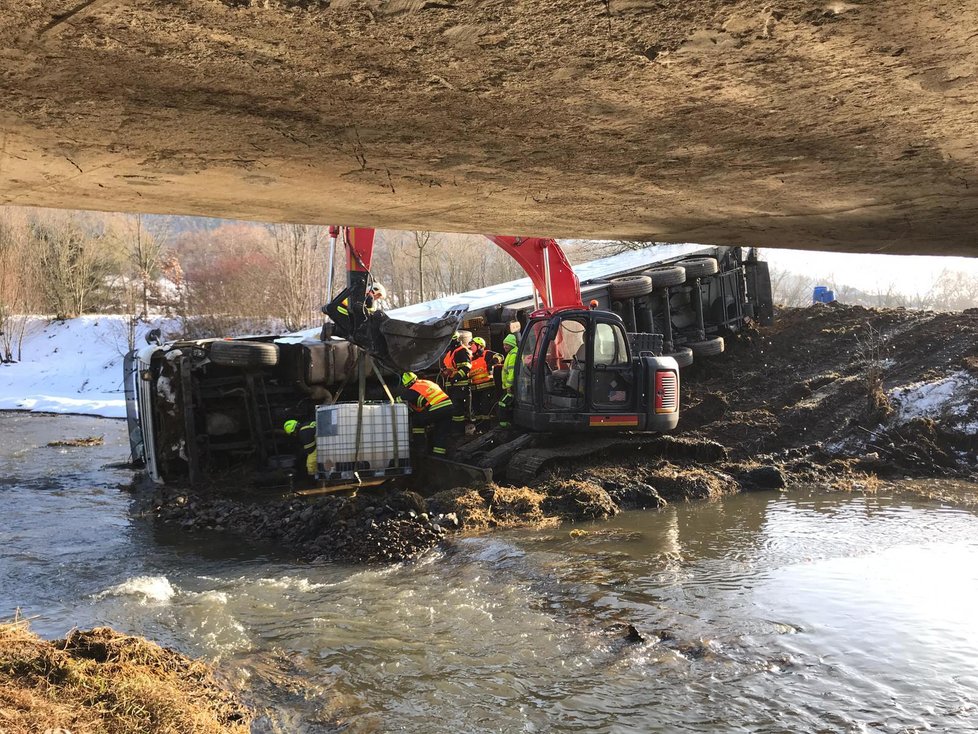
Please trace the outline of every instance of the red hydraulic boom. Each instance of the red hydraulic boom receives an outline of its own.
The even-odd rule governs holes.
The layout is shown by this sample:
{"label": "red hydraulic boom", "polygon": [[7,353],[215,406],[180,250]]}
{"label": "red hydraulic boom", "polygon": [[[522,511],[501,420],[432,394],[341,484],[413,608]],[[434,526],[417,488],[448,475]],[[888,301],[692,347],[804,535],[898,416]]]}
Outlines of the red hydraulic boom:
{"label": "red hydraulic boom", "polygon": [[[337,333],[357,344],[393,367],[404,370],[416,370],[429,366],[436,361],[461,322],[467,306],[456,306],[441,317],[418,324],[391,319],[381,312],[368,314],[365,308],[366,293],[369,288],[375,230],[371,228],[349,227],[329,227],[334,244],[340,235],[347,253],[348,273],[348,286],[323,309],[333,319]],[[563,251],[554,239],[489,235],[488,239],[505,251],[518,262],[530,278],[547,312],[568,308],[583,308],[579,281]]]}

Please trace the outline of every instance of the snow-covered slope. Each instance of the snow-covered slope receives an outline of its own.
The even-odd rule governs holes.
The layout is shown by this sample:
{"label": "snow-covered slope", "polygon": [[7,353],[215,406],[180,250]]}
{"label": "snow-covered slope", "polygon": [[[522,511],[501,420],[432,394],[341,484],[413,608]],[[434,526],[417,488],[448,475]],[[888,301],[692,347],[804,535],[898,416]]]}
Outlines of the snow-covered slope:
{"label": "snow-covered slope", "polygon": [[[125,417],[125,406],[122,362],[128,345],[126,319],[121,316],[91,315],[60,322],[38,319],[31,324],[23,348],[23,362],[0,365],[0,410],[26,410],[38,412],[77,413],[118,418]],[[139,324],[136,344],[144,344],[144,333],[159,324]]]}

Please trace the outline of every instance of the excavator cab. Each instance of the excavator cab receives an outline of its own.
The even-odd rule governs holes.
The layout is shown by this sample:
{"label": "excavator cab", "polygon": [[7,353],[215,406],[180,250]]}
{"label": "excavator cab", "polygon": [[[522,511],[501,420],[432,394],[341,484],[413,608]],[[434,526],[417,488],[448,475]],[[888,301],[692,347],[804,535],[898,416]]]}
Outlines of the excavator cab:
{"label": "excavator cab", "polygon": [[514,420],[516,424],[535,431],[581,431],[618,429],[641,431],[664,432],[674,429],[678,421],[678,366],[672,358],[659,356],[649,351],[635,352],[630,344],[643,341],[627,333],[619,315],[605,311],[571,308],[550,313],[537,312],[527,324],[519,349],[514,380]]}

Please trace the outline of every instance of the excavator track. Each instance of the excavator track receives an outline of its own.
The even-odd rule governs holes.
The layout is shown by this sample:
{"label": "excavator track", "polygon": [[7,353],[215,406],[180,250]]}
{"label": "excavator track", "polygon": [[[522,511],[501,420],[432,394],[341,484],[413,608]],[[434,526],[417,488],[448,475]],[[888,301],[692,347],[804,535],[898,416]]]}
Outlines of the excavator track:
{"label": "excavator track", "polygon": [[[563,458],[579,458],[624,445],[632,445],[642,442],[635,440],[641,437],[617,436],[598,438],[588,437],[574,438],[557,446],[532,448],[520,451],[511,458],[505,470],[505,480],[513,484],[525,484],[534,480],[549,462]],[[651,441],[653,437],[644,437],[645,442]]]}
{"label": "excavator track", "polygon": [[726,458],[726,450],[721,445],[711,441],[696,441],[665,435],[635,434],[619,434],[611,436],[599,437],[578,436],[562,438],[560,445],[538,446],[517,451],[499,473],[505,472],[504,477],[507,482],[513,484],[526,484],[535,480],[546,468],[549,463],[559,459],[577,459],[604,452],[623,449],[643,452],[657,459],[709,461],[719,461]]}

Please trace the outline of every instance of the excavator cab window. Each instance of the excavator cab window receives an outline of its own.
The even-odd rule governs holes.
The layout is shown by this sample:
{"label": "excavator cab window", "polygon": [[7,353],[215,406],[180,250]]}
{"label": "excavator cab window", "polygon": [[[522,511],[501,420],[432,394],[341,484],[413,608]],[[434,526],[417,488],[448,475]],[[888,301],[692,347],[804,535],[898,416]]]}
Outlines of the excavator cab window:
{"label": "excavator cab window", "polygon": [[514,379],[514,387],[516,403],[529,407],[534,405],[534,389],[537,360],[537,349],[548,322],[544,319],[537,319],[530,322],[527,326],[519,347],[519,352]]}
{"label": "excavator cab window", "polygon": [[626,411],[632,409],[635,401],[634,369],[623,325],[610,314],[584,313],[577,311],[533,320],[528,324],[520,349],[515,382],[517,404],[524,408],[549,412],[565,412],[578,413]]}
{"label": "excavator cab window", "polygon": [[550,338],[547,347],[543,380],[543,405],[545,410],[583,410],[585,402],[588,337],[589,332],[587,320],[580,318],[562,318],[550,328]]}
{"label": "excavator cab window", "polygon": [[624,330],[620,324],[598,321],[594,327],[594,359],[592,377],[592,396],[595,409],[610,408],[622,408],[632,403],[633,393],[632,377],[633,368]]}

